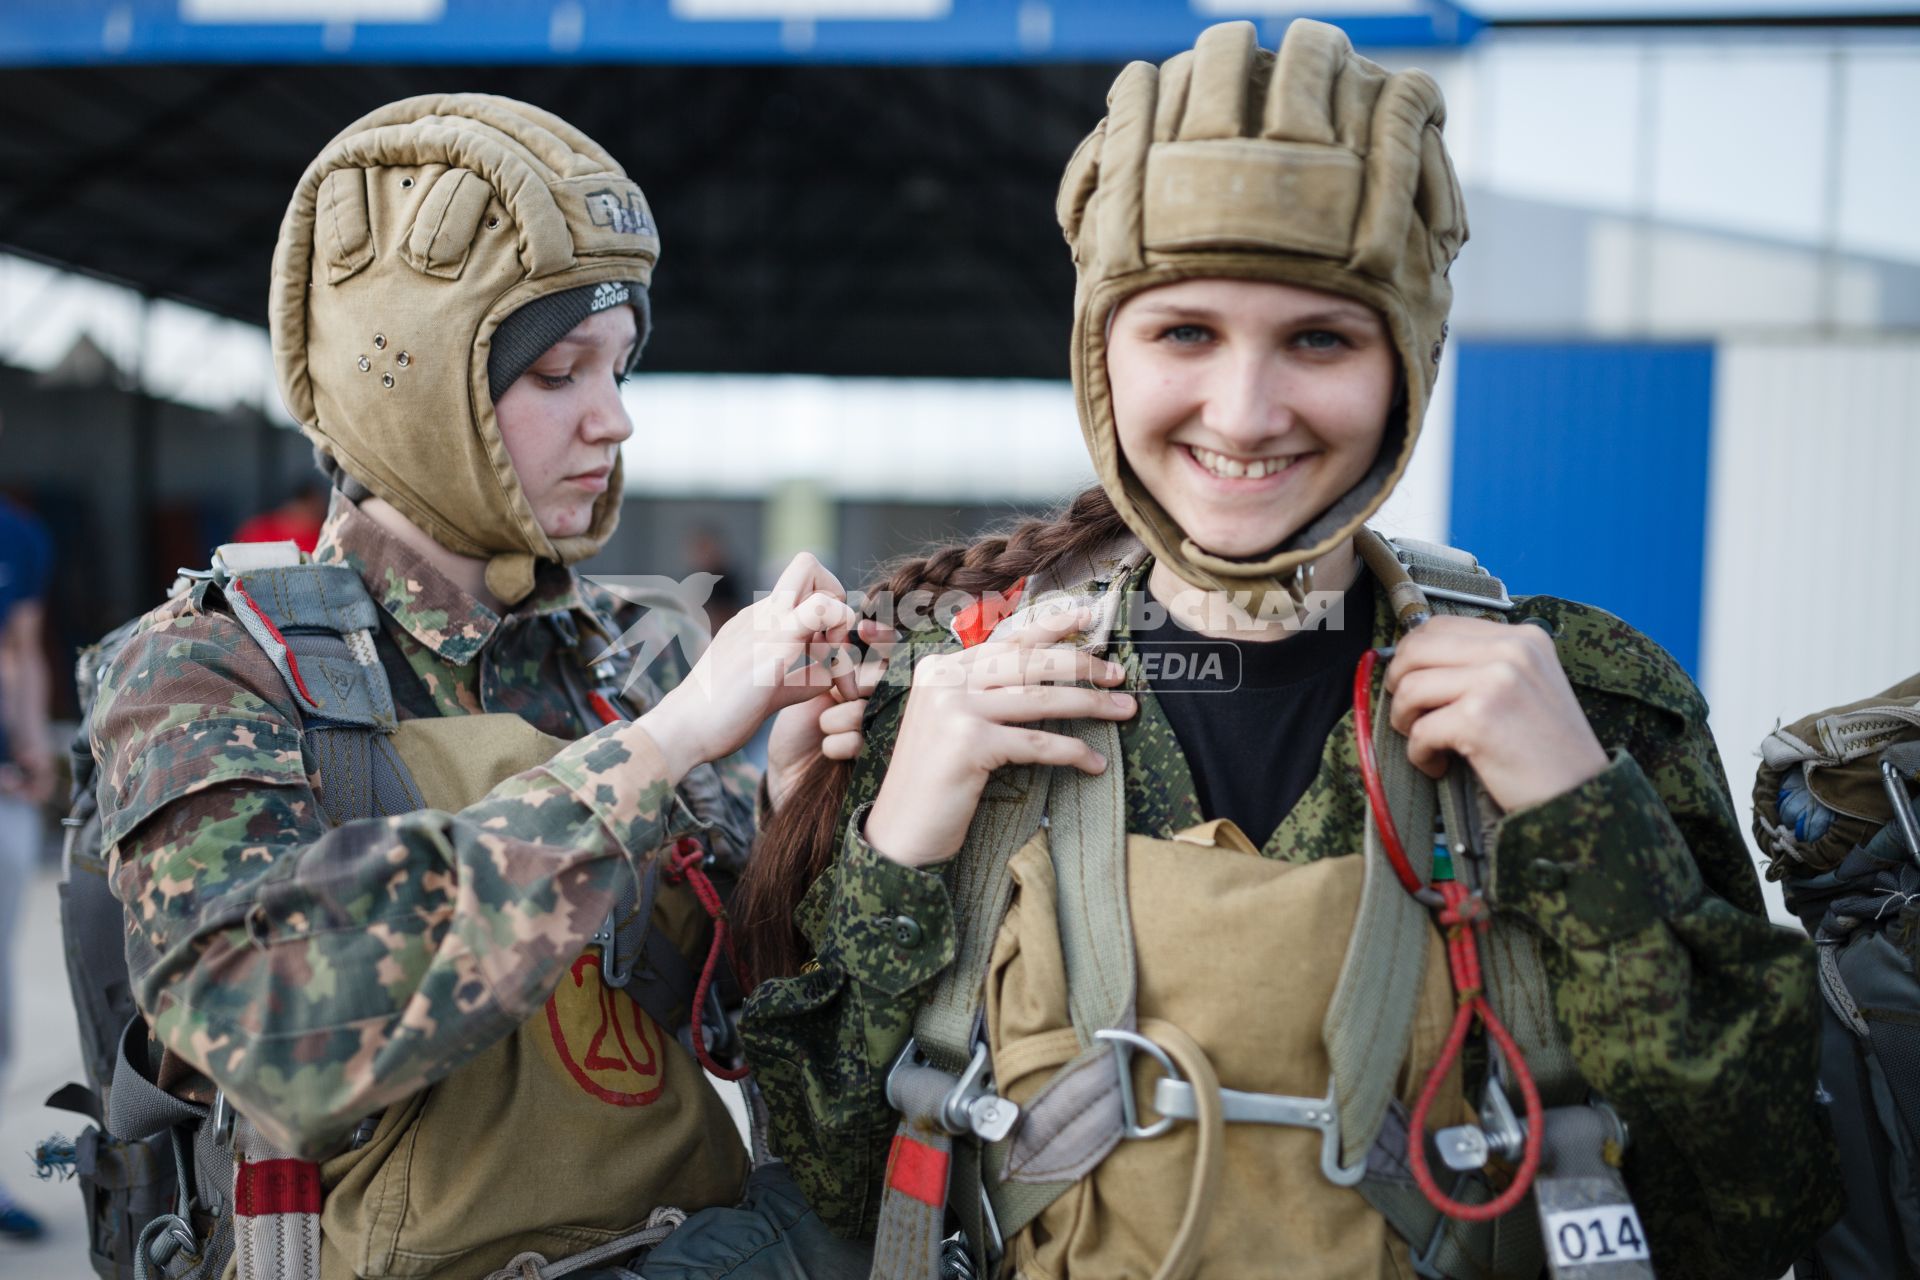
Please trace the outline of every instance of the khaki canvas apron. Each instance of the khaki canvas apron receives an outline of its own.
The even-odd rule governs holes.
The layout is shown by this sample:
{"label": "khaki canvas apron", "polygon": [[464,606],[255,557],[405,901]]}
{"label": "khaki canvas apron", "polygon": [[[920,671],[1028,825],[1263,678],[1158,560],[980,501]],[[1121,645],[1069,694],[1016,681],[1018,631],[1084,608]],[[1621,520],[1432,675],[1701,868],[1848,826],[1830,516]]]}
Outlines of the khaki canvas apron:
{"label": "khaki canvas apron", "polygon": [[[558,1258],[631,1232],[659,1205],[693,1210],[736,1202],[745,1182],[749,1160],[724,1104],[690,1055],[625,993],[602,985],[597,947],[580,956],[541,1012],[449,1076],[385,1112],[370,1142],[323,1164],[322,1280],[362,1277],[420,1277],[455,1280],[483,1277],[526,1249]],[[513,714],[485,714],[402,721],[393,742],[431,808],[455,812],[477,801],[503,780],[545,762],[567,743],[542,733]],[[686,954],[697,954],[707,920],[691,893],[663,885],[653,919]]]}
{"label": "khaki canvas apron", "polygon": [[[1365,866],[1358,856],[1295,864],[1263,858],[1233,823],[1218,819],[1166,840],[1129,835],[1127,876],[1138,971],[1137,1012],[1143,1031],[1161,1022],[1181,1029],[1206,1053],[1223,1088],[1309,1097],[1324,1095],[1330,1073],[1321,1030],[1355,918]],[[1198,1274],[1206,1276],[1312,1276],[1319,1280],[1363,1280],[1413,1276],[1406,1247],[1356,1190],[1335,1185],[1321,1174],[1318,1130],[1236,1122],[1225,1127],[1224,1175],[1212,1200]],[[1011,1272],[1025,1280],[1153,1275],[1178,1231],[1199,1144],[1194,1124],[1178,1123],[1162,1137],[1121,1142],[1091,1176],[1074,1185],[1009,1244]],[[1024,1105],[1079,1048],[1068,1011],[1066,973],[1057,923],[1054,870],[1042,831],[1011,862],[1016,895],[998,937],[987,974],[987,1028],[999,1090]],[[1454,1009],[1441,938],[1432,932],[1410,1050],[1400,1076],[1400,1097],[1410,1108],[1445,1039]],[[1145,1054],[1135,1054],[1134,1072],[1143,1125],[1156,1118],[1150,1104],[1159,1069]],[[1431,1121],[1437,1128],[1468,1118],[1456,1071]]]}

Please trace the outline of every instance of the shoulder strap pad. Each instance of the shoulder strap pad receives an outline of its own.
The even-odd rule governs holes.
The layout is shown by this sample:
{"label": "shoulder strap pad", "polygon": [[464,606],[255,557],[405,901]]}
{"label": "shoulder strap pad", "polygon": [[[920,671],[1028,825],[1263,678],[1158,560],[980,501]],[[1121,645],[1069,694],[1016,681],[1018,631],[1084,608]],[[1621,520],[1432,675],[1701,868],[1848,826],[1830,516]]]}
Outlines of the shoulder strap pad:
{"label": "shoulder strap pad", "polygon": [[372,631],[378,620],[377,608],[357,573],[347,565],[302,563],[230,573],[220,584],[230,609],[275,665],[307,719],[331,725],[360,726],[379,731],[390,731],[396,722],[391,690],[373,643]]}
{"label": "shoulder strap pad", "polygon": [[391,687],[373,638],[379,612],[358,573],[347,565],[299,563],[248,569],[216,581],[233,613],[280,673],[301,712],[303,741],[322,779],[319,802],[334,826],[356,819],[409,812],[425,805],[408,769],[387,738],[398,724]]}
{"label": "shoulder strap pad", "polygon": [[1502,581],[1492,575],[1468,552],[1441,544],[1408,538],[1387,538],[1365,528],[1356,537],[1356,549],[1386,587],[1397,614],[1404,617],[1412,595],[1405,590],[1409,583],[1426,602],[1426,612],[1486,616],[1504,616],[1516,608]]}

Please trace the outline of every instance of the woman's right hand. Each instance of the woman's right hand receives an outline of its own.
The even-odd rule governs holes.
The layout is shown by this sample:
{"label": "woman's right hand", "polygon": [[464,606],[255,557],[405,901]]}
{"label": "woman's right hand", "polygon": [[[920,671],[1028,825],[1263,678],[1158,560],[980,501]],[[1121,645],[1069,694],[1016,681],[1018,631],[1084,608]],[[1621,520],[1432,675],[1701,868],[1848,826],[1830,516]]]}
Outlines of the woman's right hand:
{"label": "woman's right hand", "polygon": [[782,708],[812,699],[832,684],[846,697],[858,697],[853,657],[845,642],[858,619],[838,579],[810,554],[802,552],[791,561],[772,590],[726,622],[685,678],[634,724],[654,741],[667,763],[670,782],[675,784],[697,764],[719,759],[744,746],[766,718]]}
{"label": "woman's right hand", "polygon": [[1109,763],[1079,738],[1030,727],[1034,721],[1092,718],[1119,721],[1135,714],[1135,698],[1111,689],[1125,679],[1120,665],[1060,644],[1062,639],[1088,624],[1091,615],[1085,609],[1034,619],[1009,636],[957,652],[930,656],[918,664],[886,776],[865,822],[865,839],[885,857],[908,866],[928,866],[958,853],[992,771],[1009,764],[1067,765],[1098,775]]}

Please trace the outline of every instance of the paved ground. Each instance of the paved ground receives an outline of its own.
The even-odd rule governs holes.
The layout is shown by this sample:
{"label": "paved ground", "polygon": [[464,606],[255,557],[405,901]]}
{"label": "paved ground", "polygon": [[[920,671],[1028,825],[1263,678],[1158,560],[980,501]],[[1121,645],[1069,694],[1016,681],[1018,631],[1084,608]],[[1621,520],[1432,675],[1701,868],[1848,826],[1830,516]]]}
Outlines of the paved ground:
{"label": "paved ground", "polygon": [[81,1078],[78,1042],[60,942],[55,868],[48,867],[34,880],[23,906],[21,936],[16,939],[16,1057],[0,1087],[0,1184],[47,1225],[48,1236],[31,1246],[0,1241],[0,1280],[89,1280],[80,1192],[76,1182],[45,1182],[35,1179],[29,1153],[37,1142],[56,1132],[72,1137],[87,1123],[82,1117],[45,1108],[42,1101],[61,1085]]}

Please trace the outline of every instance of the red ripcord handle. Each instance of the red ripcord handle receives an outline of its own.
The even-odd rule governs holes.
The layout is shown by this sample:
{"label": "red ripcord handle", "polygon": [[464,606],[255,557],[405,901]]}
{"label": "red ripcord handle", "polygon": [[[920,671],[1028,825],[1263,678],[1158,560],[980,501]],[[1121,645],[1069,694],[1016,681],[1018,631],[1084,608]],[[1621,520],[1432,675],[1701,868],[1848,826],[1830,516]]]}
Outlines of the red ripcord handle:
{"label": "red ripcord handle", "polygon": [[[1369,648],[1357,666],[1352,690],[1357,754],[1368,799],[1388,859],[1402,885],[1417,898],[1437,889],[1441,904],[1435,912],[1445,934],[1449,968],[1457,999],[1456,1013],[1441,1055],[1425,1080],[1410,1121],[1408,1163],[1420,1192],[1443,1214],[1462,1221],[1487,1221],[1512,1211],[1529,1191],[1540,1164],[1544,1128],[1542,1104],[1534,1080],[1516,1043],[1485,998],[1475,933],[1490,925],[1485,903],[1456,879],[1423,886],[1408,861],[1385,796],[1373,743],[1372,682],[1381,651]],[[1458,1061],[1476,1015],[1499,1048],[1522,1094],[1527,1126],[1522,1158],[1512,1182],[1500,1195],[1483,1205],[1455,1201],[1440,1188],[1427,1163],[1427,1118],[1448,1073]]]}
{"label": "red ripcord handle", "polygon": [[[670,884],[687,883],[712,921],[713,938],[695,988],[689,1022],[695,1057],[706,1072],[725,1081],[738,1081],[748,1077],[750,1067],[728,1068],[715,1061],[707,1047],[702,1016],[723,953],[737,974],[742,971],[730,933],[727,914],[720,894],[702,867],[706,853],[695,837],[682,837],[676,842],[673,853],[668,856],[663,874]],[[626,719],[605,695],[595,690],[588,700],[605,724],[617,723]]]}

